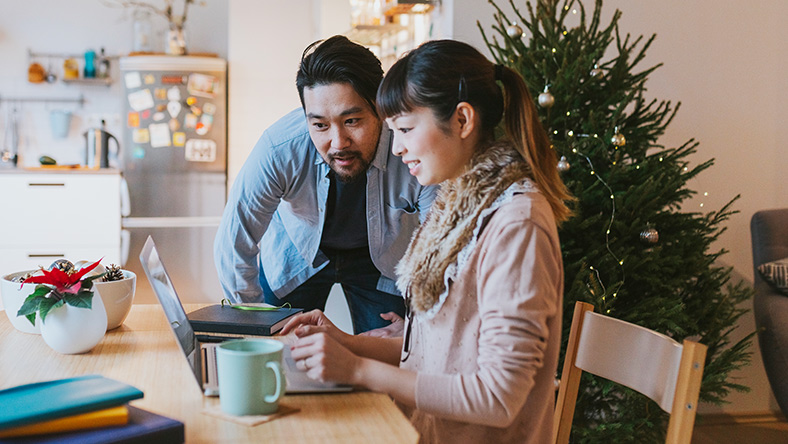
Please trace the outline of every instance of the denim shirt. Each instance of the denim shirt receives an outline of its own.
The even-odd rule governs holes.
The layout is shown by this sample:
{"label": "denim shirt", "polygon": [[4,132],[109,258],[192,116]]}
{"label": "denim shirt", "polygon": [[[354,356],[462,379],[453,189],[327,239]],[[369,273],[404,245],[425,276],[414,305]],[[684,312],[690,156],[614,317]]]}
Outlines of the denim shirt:
{"label": "denim shirt", "polygon": [[[299,108],[286,115],[263,133],[242,168],[232,187],[214,243],[215,262],[225,297],[235,302],[258,302],[262,300],[262,289],[259,282],[260,266],[265,272],[265,276],[275,295],[281,299],[328,264],[328,259],[319,249],[324,223],[329,186],[329,167],[318,152],[310,137],[304,111]],[[377,289],[392,294],[399,294],[396,288],[394,268],[404,254],[413,232],[424,219],[437,191],[437,186],[422,187],[409,172],[407,166],[391,152],[392,131],[384,123],[374,159],[367,171],[366,206],[370,256],[381,275]]]}

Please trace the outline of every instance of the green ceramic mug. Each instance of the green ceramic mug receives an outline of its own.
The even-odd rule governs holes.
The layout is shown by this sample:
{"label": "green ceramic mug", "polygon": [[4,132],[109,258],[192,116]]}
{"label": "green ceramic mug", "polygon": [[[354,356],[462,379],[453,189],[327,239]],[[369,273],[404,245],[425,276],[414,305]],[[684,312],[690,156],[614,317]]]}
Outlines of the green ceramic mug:
{"label": "green ceramic mug", "polygon": [[238,416],[271,414],[277,411],[280,398],[285,394],[285,380],[282,368],[283,343],[272,339],[243,339],[225,342],[216,347],[217,365],[221,410],[226,413]]}

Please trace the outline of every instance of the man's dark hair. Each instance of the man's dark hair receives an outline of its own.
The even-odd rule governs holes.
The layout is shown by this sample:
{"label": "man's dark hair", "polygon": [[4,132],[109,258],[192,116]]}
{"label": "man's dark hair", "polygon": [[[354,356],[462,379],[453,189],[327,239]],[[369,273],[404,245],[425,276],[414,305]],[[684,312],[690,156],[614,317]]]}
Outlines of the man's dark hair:
{"label": "man's dark hair", "polygon": [[304,106],[304,88],[308,88],[336,83],[347,83],[370,105],[372,112],[376,113],[375,101],[378,87],[383,77],[383,71],[379,60],[369,49],[351,41],[345,36],[337,35],[325,40],[312,43],[304,51],[296,78],[297,87],[302,106]]}

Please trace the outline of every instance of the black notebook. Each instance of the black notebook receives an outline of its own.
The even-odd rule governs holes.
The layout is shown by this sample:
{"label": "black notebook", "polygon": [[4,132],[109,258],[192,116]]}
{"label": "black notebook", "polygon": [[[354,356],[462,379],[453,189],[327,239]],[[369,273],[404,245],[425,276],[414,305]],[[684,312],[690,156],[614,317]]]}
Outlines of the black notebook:
{"label": "black notebook", "polygon": [[41,443],[76,444],[106,444],[110,443],[123,444],[149,444],[153,443],[170,444],[182,444],[185,440],[184,424],[179,421],[128,405],[129,415],[129,422],[125,425],[83,430],[65,433],[0,439],[0,444],[26,444]]}
{"label": "black notebook", "polygon": [[280,308],[270,311],[246,310],[237,308],[233,308],[228,305],[211,305],[188,313],[188,320],[195,332],[218,333],[248,335],[270,336],[279,332],[288,321],[290,317],[303,311],[299,308]]}

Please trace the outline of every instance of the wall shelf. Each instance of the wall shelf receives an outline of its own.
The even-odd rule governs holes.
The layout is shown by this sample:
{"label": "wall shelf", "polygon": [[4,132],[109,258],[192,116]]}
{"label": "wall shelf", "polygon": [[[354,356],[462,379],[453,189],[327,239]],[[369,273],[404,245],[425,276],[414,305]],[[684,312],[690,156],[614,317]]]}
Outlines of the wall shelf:
{"label": "wall shelf", "polygon": [[[28,48],[28,59],[29,63],[46,60],[50,74],[52,69],[52,59],[64,62],[67,60],[72,59],[77,62],[75,67],[84,64],[84,54],[35,52]],[[59,80],[66,84],[86,85],[95,86],[110,86],[113,82],[112,77],[92,77],[88,78],[84,77],[68,78],[65,77],[65,69],[63,69],[61,74],[57,76]],[[115,60],[121,57],[117,55],[109,55],[105,54],[102,56],[97,52],[95,62],[97,65],[102,59],[111,60]],[[82,70],[77,70],[78,73]]]}
{"label": "wall shelf", "polygon": [[[84,53],[79,54],[73,53],[51,53],[35,52],[29,49],[28,50],[28,59],[66,59],[70,58],[79,59],[84,59]],[[118,59],[122,56],[118,55],[106,55],[106,53],[103,57],[111,60]],[[98,58],[98,51],[96,55]]]}
{"label": "wall shelf", "polygon": [[61,80],[63,83],[70,84],[88,85],[105,86],[110,86],[114,80],[110,77],[106,77],[104,78],[78,78],[74,79],[62,78]]}

